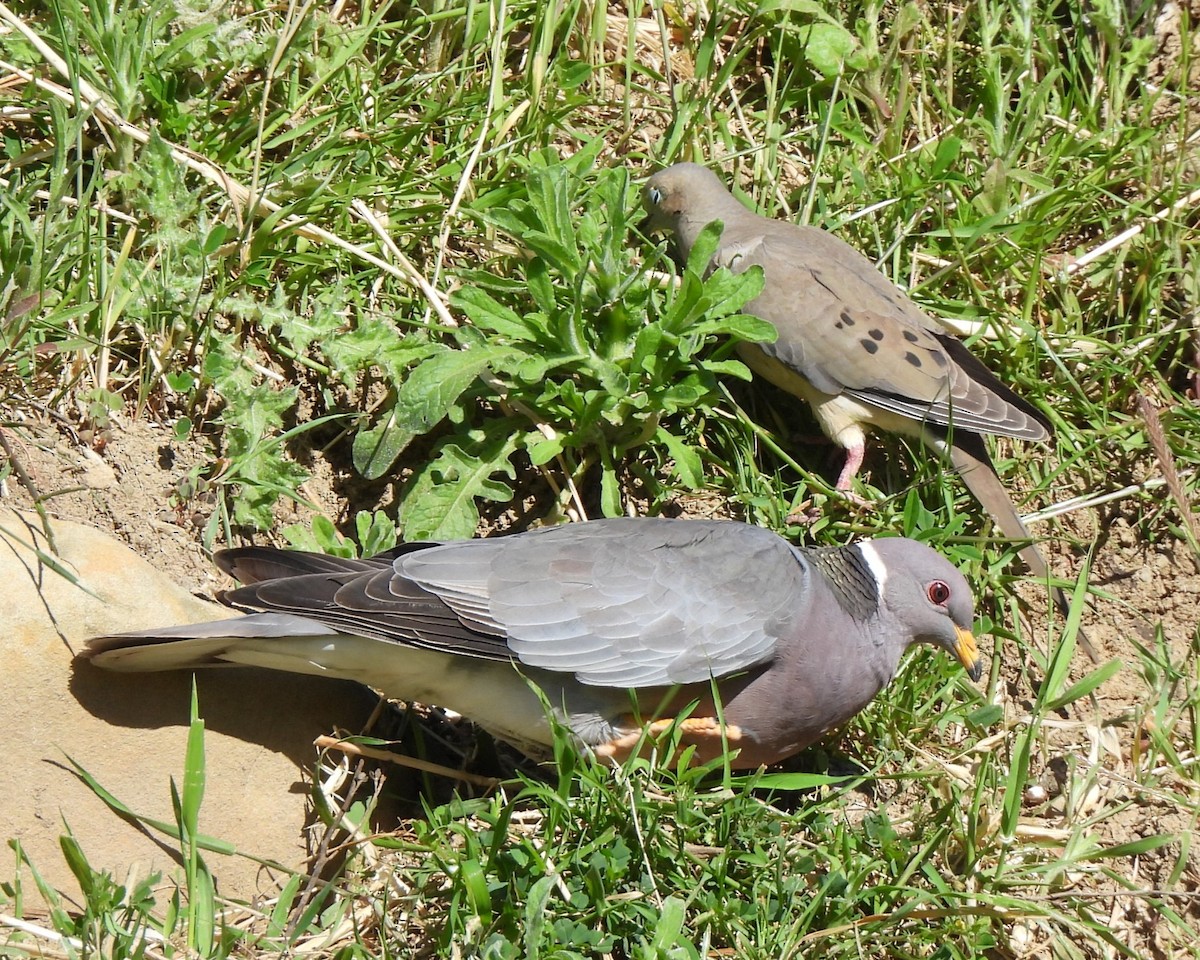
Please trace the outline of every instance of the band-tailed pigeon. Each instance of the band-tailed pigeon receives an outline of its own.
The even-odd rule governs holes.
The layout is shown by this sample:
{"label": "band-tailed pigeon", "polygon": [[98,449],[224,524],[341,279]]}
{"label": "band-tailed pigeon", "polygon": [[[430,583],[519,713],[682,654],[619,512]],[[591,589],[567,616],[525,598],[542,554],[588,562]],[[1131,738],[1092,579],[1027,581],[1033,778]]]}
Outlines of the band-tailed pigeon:
{"label": "band-tailed pigeon", "polygon": [[[773,324],[779,335],[773,344],[740,344],[739,352],[754,372],[809,403],[823,432],[846,451],[846,461],[835,488],[848,491],[864,457],[866,431],[874,427],[918,438],[948,457],[1003,534],[1018,541],[1032,539],[988,457],[983,433],[1041,442],[1050,436],[1050,425],[1042,413],[1007,387],[954,337],[943,330],[853,247],[823,230],[759,216],[746,209],[711,170],[694,163],[678,163],[651,176],[643,188],[649,231],[670,233],[685,259],[703,228],[716,220],[724,225],[714,262],[738,273],[756,265],[763,269],[764,289],[744,310]],[[1019,551],[1034,576],[1046,580],[1050,570],[1038,547],[1031,542]],[[1052,597],[1065,615],[1071,606],[1064,592],[1056,586]],[[1099,658],[1082,632],[1079,640],[1094,661]]]}
{"label": "band-tailed pigeon", "polygon": [[[540,688],[559,721],[601,756],[621,759],[637,748],[645,724],[656,734],[692,702],[698,703],[681,723],[681,743],[696,745],[698,760],[735,750],[737,768],[773,763],[795,753],[859,711],[893,678],[904,649],[921,641],[949,650],[977,680],[981,664],[972,631],[973,605],[968,583],[950,563],[920,543],[900,538],[866,541],[842,548],[800,549],[767,530],[731,521],[612,519],[553,527],[495,539],[405,545],[373,559],[355,560],[254,546],[218,553],[217,564],[244,584],[222,596],[229,605],[267,611],[210,623],[95,638],[84,652],[95,664],[116,670],[143,671],[237,664],[357,680],[393,697],[450,707],[532,755],[543,755],[553,732],[530,682]],[[714,678],[721,712],[714,707]]]}

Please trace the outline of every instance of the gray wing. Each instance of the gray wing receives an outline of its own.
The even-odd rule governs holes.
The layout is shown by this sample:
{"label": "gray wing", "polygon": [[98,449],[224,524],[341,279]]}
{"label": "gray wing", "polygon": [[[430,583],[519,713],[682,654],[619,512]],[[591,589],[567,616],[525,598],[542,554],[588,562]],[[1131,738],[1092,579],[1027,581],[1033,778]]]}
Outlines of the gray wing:
{"label": "gray wing", "polygon": [[[231,639],[311,637],[344,634],[481,659],[518,660],[529,666],[574,675],[582,683],[618,687],[661,686],[696,682],[741,672],[772,659],[781,639],[800,636],[812,605],[813,568],[800,552],[769,531],[734,522],[614,519],[562,526],[514,536],[431,545],[408,545],[369,561],[349,560],[264,548],[246,548],[222,553],[219,563],[246,583],[221,597],[231,605],[267,612],[231,620],[98,638],[89,643],[89,653],[115,663],[122,650],[161,645],[163,666],[219,661]],[[186,656],[169,650],[171,640],[212,639],[210,647],[190,647]],[[142,652],[137,669],[150,669]]]}
{"label": "gray wing", "polygon": [[406,581],[440,598],[471,630],[506,637],[509,648],[524,665],[573,674],[583,683],[608,686],[652,686],[695,682],[742,671],[771,659],[781,637],[794,634],[809,608],[812,571],[797,552],[771,532],[737,523],[651,519],[611,520],[561,526],[516,537],[442,545],[397,559],[393,581]]}
{"label": "gray wing", "polygon": [[740,237],[737,233],[723,239],[720,260],[739,272],[755,264],[763,266],[766,282],[763,292],[746,310],[772,322],[780,332],[778,340],[761,348],[800,373],[819,390],[832,395],[846,394],[919,422],[1040,441],[1049,434],[1044,416],[1000,381],[955,338],[942,330],[853,247],[824,231],[760,218],[760,229]]}

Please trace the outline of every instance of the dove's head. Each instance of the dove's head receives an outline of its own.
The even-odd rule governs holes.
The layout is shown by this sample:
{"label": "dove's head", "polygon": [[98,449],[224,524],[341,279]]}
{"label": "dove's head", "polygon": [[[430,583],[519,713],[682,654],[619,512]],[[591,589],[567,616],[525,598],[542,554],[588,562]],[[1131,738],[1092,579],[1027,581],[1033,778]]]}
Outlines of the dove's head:
{"label": "dove's head", "polygon": [[881,605],[886,608],[887,618],[901,625],[906,634],[907,643],[927,643],[943,648],[961,663],[973,680],[979,680],[982,663],[972,630],[974,614],[972,593],[966,579],[951,563],[925,545],[905,538],[883,538],[857,543],[858,551],[870,568],[876,582]]}
{"label": "dove's head", "polygon": [[699,232],[709,223],[719,219],[727,225],[732,218],[749,215],[748,211],[732,196],[718,176],[709,169],[694,163],[678,163],[652,175],[643,186],[643,204],[648,216],[642,227],[648,233],[668,233],[674,235],[685,257]]}

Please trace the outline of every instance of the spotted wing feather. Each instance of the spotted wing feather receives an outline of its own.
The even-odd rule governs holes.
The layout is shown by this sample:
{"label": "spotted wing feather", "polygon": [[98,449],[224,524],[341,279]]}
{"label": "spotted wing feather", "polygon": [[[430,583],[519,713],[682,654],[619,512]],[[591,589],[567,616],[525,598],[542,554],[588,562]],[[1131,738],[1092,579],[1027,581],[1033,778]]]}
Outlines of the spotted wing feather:
{"label": "spotted wing feather", "polygon": [[802,375],[823,393],[848,395],[919,422],[1033,440],[1049,436],[1044,416],[1000,381],[955,338],[943,332],[861,254],[840,239],[823,231],[753,216],[752,224],[735,223],[723,238],[721,258],[737,271],[759,264],[767,277],[763,292],[746,310],[773,323],[781,331],[778,340],[761,348]]}

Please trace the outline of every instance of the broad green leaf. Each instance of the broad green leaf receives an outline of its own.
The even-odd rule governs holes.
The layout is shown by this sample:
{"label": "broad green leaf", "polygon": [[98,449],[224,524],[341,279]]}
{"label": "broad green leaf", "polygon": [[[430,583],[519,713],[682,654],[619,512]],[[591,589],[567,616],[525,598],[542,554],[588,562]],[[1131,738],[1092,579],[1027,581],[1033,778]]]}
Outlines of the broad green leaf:
{"label": "broad green leaf", "polygon": [[547,377],[554,368],[568,362],[570,358],[550,358],[542,355],[537,356],[513,354],[509,357],[496,362],[493,368],[495,372],[504,372],[509,374],[525,385],[538,385]]}
{"label": "broad green leaf", "polygon": [[579,256],[576,250],[556,237],[539,231],[531,231],[524,235],[523,240],[534,252],[551,264],[570,270],[580,270]]}
{"label": "broad green leaf", "polygon": [[506,422],[500,421],[495,435],[474,444],[461,436],[443,445],[437,457],[418,472],[406,491],[400,511],[400,519],[406,540],[435,540],[468,539],[474,536],[480,517],[475,502],[477,497],[503,502],[513,497],[512,487],[493,478],[499,472],[513,478],[515,471],[509,459],[518,447],[518,430],[504,430]]}
{"label": "broad green leaf", "polygon": [[749,269],[735,274],[724,268],[716,271],[706,279],[704,286],[705,299],[710,303],[704,314],[710,318],[724,317],[738,314],[745,305],[757,297],[762,291],[764,282],[762,267],[753,264]]}
{"label": "broad green leaf", "polygon": [[485,926],[492,922],[492,903],[486,875],[482,865],[476,859],[465,859],[459,865],[459,876],[466,892],[471,907],[475,914]]}
{"label": "broad green leaf", "polygon": [[534,960],[540,955],[540,938],[546,923],[548,905],[555,888],[556,877],[552,876],[544,876],[532,883],[527,896],[524,912],[524,941],[525,957]]}
{"label": "broad green leaf", "polygon": [[213,947],[216,930],[215,890],[212,876],[202,858],[198,858],[198,868],[189,890],[189,909],[191,920],[189,927],[189,943],[200,956],[209,957],[213,955]]}
{"label": "broad green leaf", "polygon": [[357,328],[330,338],[323,344],[323,350],[333,366],[349,379],[361,370],[371,366],[379,367],[390,381],[400,383],[414,363],[434,354],[438,348],[437,344],[416,337],[402,338],[389,325],[364,323]]}
{"label": "broad green leaf", "polygon": [[723,222],[717,220],[705,226],[695,240],[689,254],[686,267],[687,272],[698,278],[706,275],[715,256],[724,227]]}
{"label": "broad green leaf", "polygon": [[678,382],[661,394],[661,402],[665,410],[672,413],[698,405],[702,399],[710,394],[710,389],[700,381],[698,377],[691,376]]}
{"label": "broad green leaf", "polygon": [[601,508],[605,517],[619,517],[624,515],[619,481],[611,464],[606,463],[602,465],[601,480]]}
{"label": "broad green leaf", "polygon": [[676,471],[682,482],[692,490],[701,489],[704,481],[702,460],[697,450],[660,426],[655,437],[666,446],[669,453],[674,460]]}
{"label": "broad green leaf", "polygon": [[[551,274],[544,260],[540,258],[535,258],[527,264],[526,277],[529,292],[540,310],[547,317],[555,316],[558,312],[558,297]],[[551,326],[547,325],[548,331]]]}
{"label": "broad green leaf", "polygon": [[753,379],[752,374],[748,367],[742,362],[735,360],[714,361],[710,360],[701,361],[702,368],[713,374],[720,376],[729,376],[749,382]]}
{"label": "broad green leaf", "polygon": [[563,450],[563,439],[559,434],[552,439],[542,437],[541,439],[527,445],[526,450],[532,465],[541,466],[560,454]]}
{"label": "broad green leaf", "polygon": [[814,69],[825,77],[832,78],[840,73],[846,60],[857,49],[858,41],[851,33],[839,24],[825,22],[805,25],[799,29],[798,34],[805,58]]}
{"label": "broad green leaf", "polygon": [[988,704],[967,714],[966,720],[969,725],[977,729],[985,729],[1000,721],[1003,717],[1004,708],[997,704]]}
{"label": "broad green leaf", "polygon": [[778,338],[778,329],[770,322],[754,316],[745,314],[737,314],[707,321],[702,321],[691,327],[691,332],[702,335],[721,334],[732,336],[745,341],[774,343]]}
{"label": "broad green leaf", "polygon": [[686,917],[686,902],[678,897],[671,896],[662,901],[658,921],[655,925],[651,945],[658,955],[670,957],[675,955],[675,948],[682,946],[684,924]]}
{"label": "broad green leaf", "polygon": [[476,327],[519,341],[536,341],[541,331],[529,325],[522,316],[510,308],[500,303],[482,289],[472,286],[467,286],[455,291],[451,298],[451,305],[465,313]]}
{"label": "broad green leaf", "polygon": [[462,350],[447,349],[420,363],[401,386],[396,403],[384,421],[356,436],[353,447],[354,465],[366,479],[377,479],[389,471],[400,454],[415,437],[427,432],[445,417],[461,395],[492,362],[508,355],[506,348],[477,346]]}
{"label": "broad green leaf", "polygon": [[929,172],[929,179],[934,180],[940,180],[944,174],[952,171],[962,152],[963,143],[960,138],[953,136],[948,136],[938,142],[936,153]]}
{"label": "broad green leaf", "polygon": [[443,418],[465,389],[491,364],[509,353],[506,348],[478,346],[463,350],[449,350],[422,362],[403,383],[397,399],[396,416],[401,428],[417,434],[426,432]]}
{"label": "broad green leaf", "polygon": [[376,479],[387,473],[400,454],[415,437],[415,433],[401,426],[397,408],[393,406],[386,418],[370,428],[362,429],[355,435],[352,446],[352,457],[355,468],[367,479]]}
{"label": "broad green leaf", "polygon": [[186,394],[192,390],[195,384],[195,378],[189,371],[183,370],[184,371],[167,372],[164,376],[165,381],[171,390]]}
{"label": "broad green leaf", "polygon": [[664,333],[662,327],[658,324],[651,324],[640,330],[635,340],[634,349],[631,360],[631,369],[652,373],[664,340]]}

